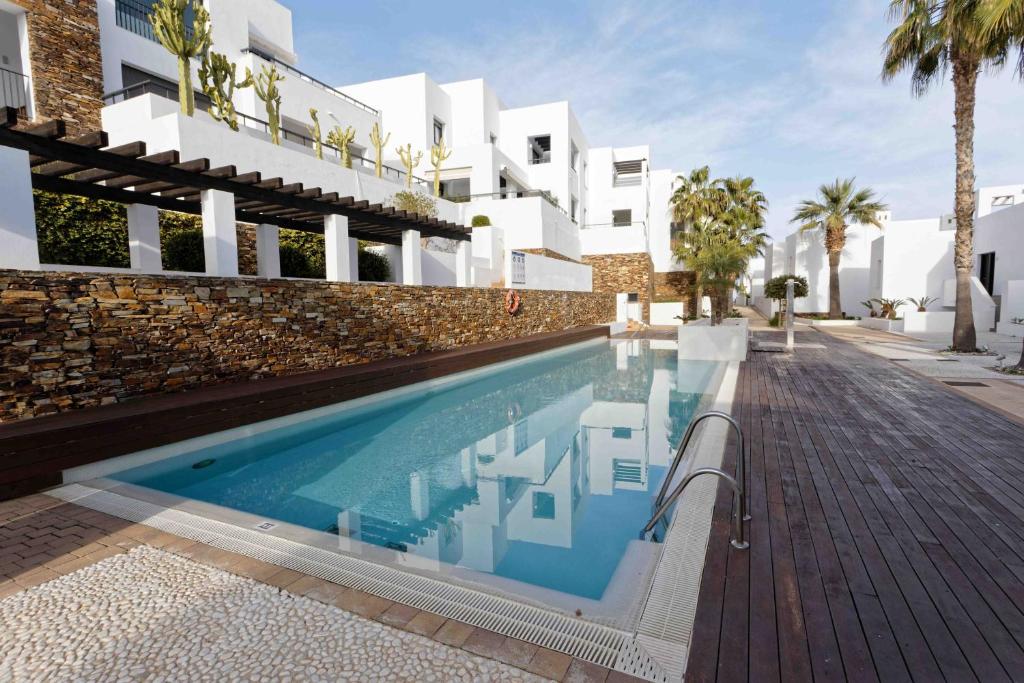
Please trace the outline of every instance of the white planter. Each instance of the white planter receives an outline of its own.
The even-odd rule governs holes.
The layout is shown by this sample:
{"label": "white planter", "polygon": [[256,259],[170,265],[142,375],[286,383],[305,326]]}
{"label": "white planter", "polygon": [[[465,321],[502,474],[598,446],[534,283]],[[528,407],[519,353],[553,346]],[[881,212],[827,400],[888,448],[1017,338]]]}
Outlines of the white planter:
{"label": "white planter", "polygon": [[857,322],[859,327],[895,333],[902,333],[904,330],[904,320],[893,320],[882,318],[863,318]]}
{"label": "white planter", "polygon": [[711,326],[709,320],[701,319],[678,327],[678,359],[684,360],[727,361],[741,361],[746,360],[748,344],[748,321],[744,319],[728,319],[721,325]]}
{"label": "white planter", "polygon": [[859,321],[855,320],[825,320],[803,319],[811,325],[817,327],[853,327],[857,326]]}
{"label": "white planter", "polygon": [[904,315],[904,334],[925,333],[952,333],[954,327],[955,311],[920,312],[913,310],[907,310]]}
{"label": "white planter", "polygon": [[650,323],[653,325],[679,325],[683,322],[674,316],[681,316],[685,317],[685,306],[683,302],[653,302],[650,306]]}
{"label": "white planter", "polygon": [[1024,337],[1024,324],[1008,322],[999,322],[997,325],[997,333],[1000,334],[1016,337]]}

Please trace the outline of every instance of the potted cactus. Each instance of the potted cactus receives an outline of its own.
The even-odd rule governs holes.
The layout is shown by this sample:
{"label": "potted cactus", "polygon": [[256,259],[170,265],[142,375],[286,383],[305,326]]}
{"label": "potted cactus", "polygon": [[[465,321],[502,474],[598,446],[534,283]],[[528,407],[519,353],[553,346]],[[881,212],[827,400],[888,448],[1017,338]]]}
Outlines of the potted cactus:
{"label": "potted cactus", "polygon": [[354,139],[355,135],[355,130],[351,125],[344,129],[339,126],[335,126],[328,134],[327,140],[328,144],[339,150],[340,156],[339,160],[340,164],[346,168],[352,168],[352,163],[350,145]]}
{"label": "potted cactus", "polygon": [[423,155],[422,151],[418,151],[414,157],[411,148],[411,142],[404,147],[399,146],[396,151],[404,166],[406,171],[406,183],[407,189],[411,189],[413,175],[413,171],[419,164]]}
{"label": "potted cactus", "polygon": [[[264,102],[268,118],[268,125],[272,143],[276,145],[281,145],[280,128],[281,118],[280,114],[281,104],[281,96],[277,84],[286,79],[277,71],[276,64],[268,68],[264,65],[261,73],[254,81],[253,86],[259,99]],[[247,69],[246,78],[252,80],[252,73]]]}
{"label": "potted cactus", "polygon": [[210,99],[211,103],[208,113],[214,120],[223,122],[236,132],[239,128],[233,97],[236,90],[252,86],[253,82],[250,73],[241,81],[237,81],[236,66],[225,55],[211,51],[204,54],[199,70],[200,86],[203,93]]}
{"label": "potted cactus", "polygon": [[442,136],[439,143],[431,147],[431,163],[434,168],[433,188],[435,197],[440,197],[440,184],[441,164],[451,156],[452,152],[450,149],[446,149],[445,143]]}
{"label": "potted cactus", "polygon": [[387,143],[390,138],[390,132],[386,136],[382,136],[382,132],[379,123],[375,122],[371,130],[370,137],[371,143],[374,147],[376,152],[375,161],[375,173],[378,178],[382,177],[382,160],[383,162],[382,152],[383,148]]}
{"label": "potted cactus", "polygon": [[916,307],[918,312],[926,312],[929,305],[938,299],[934,297],[924,296],[918,299],[910,298],[909,297],[908,302]]}
{"label": "potted cactus", "polygon": [[[178,76],[179,100],[181,112],[192,117],[195,109],[195,100],[191,77],[191,59],[205,53],[211,45],[209,14],[202,4],[193,0],[159,0],[153,7],[153,11],[148,17],[157,41],[178,59]],[[192,36],[188,37],[186,18],[186,10],[191,6],[194,16]]]}

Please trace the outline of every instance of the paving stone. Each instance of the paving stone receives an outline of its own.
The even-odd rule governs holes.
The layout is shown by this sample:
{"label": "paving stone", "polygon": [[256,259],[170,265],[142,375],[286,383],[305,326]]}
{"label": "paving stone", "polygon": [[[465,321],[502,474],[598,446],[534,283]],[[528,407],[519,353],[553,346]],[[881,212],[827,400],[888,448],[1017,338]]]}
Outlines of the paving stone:
{"label": "paving stone", "polygon": [[529,663],[523,667],[528,671],[556,681],[562,680],[573,660],[571,656],[545,648],[538,648]]}
{"label": "paving stone", "polygon": [[341,598],[337,606],[370,619],[375,619],[391,607],[394,603],[386,599],[356,590],[348,590]]}
{"label": "paving stone", "polygon": [[480,628],[475,628],[472,634],[470,635],[462,646],[466,650],[487,657],[494,659],[498,659],[501,653],[506,637],[502,635]]}
{"label": "paving stone", "polygon": [[279,567],[277,572],[266,578],[261,580],[263,583],[283,589],[289,586],[305,576],[304,574],[290,569]]}
{"label": "paving stone", "polygon": [[433,636],[434,639],[452,646],[461,647],[473,632],[476,627],[449,618]]}
{"label": "paving stone", "polygon": [[395,603],[392,607],[380,615],[379,620],[392,626],[399,628],[406,626],[410,621],[420,613],[419,609],[398,603]]}
{"label": "paving stone", "polygon": [[536,645],[509,637],[507,637],[497,658],[501,661],[525,669],[539,648]]}
{"label": "paving stone", "polygon": [[404,628],[406,630],[426,636],[433,636],[445,623],[447,619],[440,615],[424,611],[422,611],[408,622]]}
{"label": "paving stone", "polygon": [[608,669],[586,661],[574,658],[562,680],[565,683],[601,683],[606,681],[609,673]]}

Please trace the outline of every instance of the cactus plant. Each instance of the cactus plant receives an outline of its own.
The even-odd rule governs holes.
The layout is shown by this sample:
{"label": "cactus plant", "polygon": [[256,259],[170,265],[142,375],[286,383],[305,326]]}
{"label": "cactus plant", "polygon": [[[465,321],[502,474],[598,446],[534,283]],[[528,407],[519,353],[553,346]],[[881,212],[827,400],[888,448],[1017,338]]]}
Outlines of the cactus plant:
{"label": "cactus plant", "polygon": [[350,125],[344,130],[339,126],[335,126],[328,134],[327,140],[328,144],[338,149],[341,155],[340,160],[341,165],[347,168],[352,168],[351,152],[349,146],[354,139],[355,133],[355,129]]}
{"label": "cactus plant", "polygon": [[[306,127],[314,139],[314,149],[316,157],[321,161],[323,158],[323,148],[320,123],[318,117],[318,110],[314,108],[310,108],[309,113],[314,125]],[[328,143],[330,144],[329,138]]]}
{"label": "cactus plant", "polygon": [[[265,64],[261,73],[254,81],[253,87],[255,88],[257,96],[264,102],[267,114],[272,143],[280,146],[280,127],[281,119],[280,115],[281,101],[281,96],[277,86],[278,82],[285,80],[277,70],[276,65],[271,66],[269,70]],[[251,72],[247,69],[247,78],[252,78]]]}
{"label": "cactus plant", "polygon": [[417,151],[415,158],[412,153],[411,142],[404,147],[399,146],[396,150],[406,170],[406,186],[411,189],[413,174],[413,169],[419,165],[423,155],[422,151]]}
{"label": "cactus plant", "polygon": [[384,137],[381,136],[381,131],[379,123],[375,122],[371,130],[370,137],[371,143],[374,147],[376,152],[375,161],[375,173],[378,178],[382,177],[382,151],[384,146],[388,143],[391,134],[389,133]]}
{"label": "cactus plant", "polygon": [[237,81],[235,64],[229,61],[225,55],[211,51],[204,54],[199,71],[200,84],[202,92],[210,99],[211,103],[208,113],[215,121],[223,121],[233,130],[239,130],[237,115],[233,102],[234,93],[236,89],[243,89],[252,86],[252,80],[250,76],[241,81]]}
{"label": "cactus plant", "polygon": [[[181,112],[189,116],[194,115],[195,105],[194,92],[192,88],[190,59],[205,53],[210,48],[211,40],[209,14],[202,4],[193,0],[159,0],[148,18],[156,38],[161,45],[177,58],[178,72],[179,101]],[[187,35],[186,10],[191,5],[194,15],[191,39]]]}
{"label": "cactus plant", "polygon": [[434,197],[440,197],[440,182],[441,164],[451,156],[452,150],[446,149],[443,137],[441,137],[438,144],[432,146],[431,151],[431,163],[434,168],[434,178],[433,182],[434,190]]}

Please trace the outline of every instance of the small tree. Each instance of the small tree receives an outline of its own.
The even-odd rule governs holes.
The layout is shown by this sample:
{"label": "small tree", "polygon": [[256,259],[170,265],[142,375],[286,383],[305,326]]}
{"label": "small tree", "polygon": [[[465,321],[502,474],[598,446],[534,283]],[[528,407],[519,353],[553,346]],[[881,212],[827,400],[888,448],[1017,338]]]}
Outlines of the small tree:
{"label": "small tree", "polygon": [[769,280],[764,287],[764,295],[768,298],[778,302],[780,313],[784,311],[784,303],[787,297],[787,283],[790,279],[794,280],[794,298],[803,298],[808,296],[809,290],[808,284],[805,277],[796,275],[781,275]]}
{"label": "small tree", "polygon": [[434,197],[440,197],[440,184],[441,164],[451,156],[452,150],[446,149],[443,136],[439,143],[431,147],[431,163],[434,168],[434,177],[433,181]]}
{"label": "small tree", "polygon": [[411,142],[404,147],[399,146],[396,150],[406,170],[406,188],[411,190],[413,174],[413,170],[419,165],[423,155],[422,151],[418,151],[414,157],[412,153]]}
{"label": "small tree", "polygon": [[[277,70],[275,64],[268,69],[264,64],[261,74],[254,81],[254,87],[259,98],[265,103],[272,144],[281,145],[280,130],[281,117],[280,112],[282,99],[277,84],[285,79]],[[252,78],[251,72],[247,69],[247,80]]]}
{"label": "small tree", "polygon": [[198,73],[202,92],[210,99],[211,103],[208,113],[214,120],[224,122],[233,130],[238,131],[237,113],[233,101],[235,91],[252,86],[253,82],[249,72],[244,80],[237,82],[236,67],[225,55],[211,51],[204,54]]}
{"label": "small tree", "polygon": [[379,123],[375,122],[371,130],[370,137],[371,143],[375,149],[375,173],[378,178],[382,177],[383,158],[382,153],[383,147],[387,144],[390,138],[390,133],[382,137],[382,132]]}
{"label": "small tree", "polygon": [[[202,4],[193,0],[159,0],[148,17],[157,41],[178,59],[178,74],[179,100],[181,112],[189,116],[194,114],[195,102],[191,79],[191,59],[204,53],[210,48],[211,40],[209,14]],[[186,11],[190,6],[194,16],[191,39],[188,36],[188,29],[186,19]]]}

